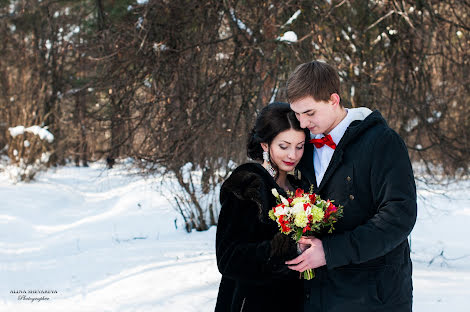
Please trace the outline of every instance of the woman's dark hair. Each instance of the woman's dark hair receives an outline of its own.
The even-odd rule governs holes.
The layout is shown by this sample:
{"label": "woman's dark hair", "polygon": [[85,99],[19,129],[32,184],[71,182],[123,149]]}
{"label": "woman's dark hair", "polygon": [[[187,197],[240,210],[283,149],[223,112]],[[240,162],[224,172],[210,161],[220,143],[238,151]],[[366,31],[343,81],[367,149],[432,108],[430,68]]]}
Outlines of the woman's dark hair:
{"label": "woman's dark hair", "polygon": [[[260,143],[267,143],[269,147],[275,137],[280,133],[286,130],[292,129],[302,131],[307,135],[308,131],[301,128],[299,122],[295,116],[295,114],[290,108],[289,103],[275,102],[263,108],[260,112],[257,118],[254,126],[250,133],[247,143],[247,153],[248,157],[254,160],[263,160],[263,150]],[[275,164],[271,163],[276,170]]]}

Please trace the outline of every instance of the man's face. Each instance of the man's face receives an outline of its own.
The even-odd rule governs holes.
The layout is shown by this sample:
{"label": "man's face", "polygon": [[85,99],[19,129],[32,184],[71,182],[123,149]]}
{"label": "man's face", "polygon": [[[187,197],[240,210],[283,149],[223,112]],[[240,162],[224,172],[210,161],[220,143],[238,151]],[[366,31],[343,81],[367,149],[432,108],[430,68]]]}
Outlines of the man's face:
{"label": "man's face", "polygon": [[311,133],[316,135],[321,133],[328,134],[341,120],[342,116],[338,101],[333,96],[327,101],[317,101],[310,96],[294,101],[290,105],[291,109],[295,112],[296,116],[300,123],[302,128],[308,128]]}

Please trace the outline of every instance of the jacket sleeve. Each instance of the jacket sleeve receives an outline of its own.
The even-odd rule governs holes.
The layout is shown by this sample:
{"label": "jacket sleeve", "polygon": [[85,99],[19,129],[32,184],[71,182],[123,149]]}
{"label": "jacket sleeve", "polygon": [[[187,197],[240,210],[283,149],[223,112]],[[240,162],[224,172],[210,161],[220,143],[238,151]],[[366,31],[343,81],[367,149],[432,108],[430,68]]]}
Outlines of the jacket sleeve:
{"label": "jacket sleeve", "polygon": [[376,212],[367,222],[357,227],[354,230],[323,237],[322,241],[328,269],[351,264],[358,264],[384,256],[406,240],[415,224],[417,215],[416,188],[413,173],[406,146],[401,138],[391,129],[387,129],[384,135],[377,140],[373,148],[369,174],[370,179],[372,202]]}
{"label": "jacket sleeve", "polygon": [[[271,252],[271,240],[266,240],[260,241],[259,237],[256,237],[256,227],[260,226],[258,212],[258,208],[254,202],[247,200],[242,200],[236,197],[232,193],[222,195],[223,200],[217,228],[216,241],[216,252],[218,268],[221,274],[232,279],[256,282],[261,282],[269,280],[273,278],[290,279],[298,277],[295,271],[290,270],[282,263],[272,261]],[[282,260],[282,262],[295,257],[295,255]],[[295,242],[292,239],[292,245],[296,248]]]}

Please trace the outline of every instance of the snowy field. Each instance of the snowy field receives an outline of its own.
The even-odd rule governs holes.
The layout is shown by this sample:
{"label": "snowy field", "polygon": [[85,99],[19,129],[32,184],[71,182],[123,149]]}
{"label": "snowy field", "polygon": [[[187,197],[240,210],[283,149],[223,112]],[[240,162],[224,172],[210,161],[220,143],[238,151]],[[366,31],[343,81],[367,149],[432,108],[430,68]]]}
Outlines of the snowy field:
{"label": "snowy field", "polygon": [[[0,311],[93,311],[153,311],[204,312],[213,311],[220,277],[216,267],[214,249],[216,227],[202,233],[196,232],[189,234],[184,231],[181,219],[163,196],[157,192],[158,179],[146,180],[140,177],[128,175],[122,167],[111,170],[104,169],[104,164],[100,163],[87,168],[65,167],[43,173],[32,183],[13,184],[4,171],[0,173]],[[419,183],[419,218],[411,237],[414,266],[414,312],[469,311],[470,295],[470,180],[447,186],[428,187]]]}

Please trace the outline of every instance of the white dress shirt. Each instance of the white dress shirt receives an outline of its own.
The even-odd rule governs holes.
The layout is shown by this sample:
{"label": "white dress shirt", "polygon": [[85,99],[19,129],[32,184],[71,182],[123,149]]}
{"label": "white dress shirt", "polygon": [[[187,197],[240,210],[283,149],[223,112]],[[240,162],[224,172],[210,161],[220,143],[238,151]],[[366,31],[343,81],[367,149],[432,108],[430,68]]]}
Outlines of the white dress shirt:
{"label": "white dress shirt", "polygon": [[[347,129],[352,122],[356,120],[364,120],[372,111],[369,109],[364,107],[358,108],[346,109],[347,114],[343,120],[329,133],[331,136],[335,144],[338,145],[344,134]],[[315,174],[318,188],[328,167],[335,150],[326,145],[322,146],[324,147],[318,148],[314,147],[314,160],[313,158]],[[316,135],[311,134],[311,139],[317,139],[321,138],[325,136],[324,134],[320,134]]]}

